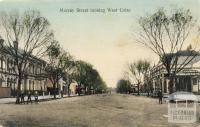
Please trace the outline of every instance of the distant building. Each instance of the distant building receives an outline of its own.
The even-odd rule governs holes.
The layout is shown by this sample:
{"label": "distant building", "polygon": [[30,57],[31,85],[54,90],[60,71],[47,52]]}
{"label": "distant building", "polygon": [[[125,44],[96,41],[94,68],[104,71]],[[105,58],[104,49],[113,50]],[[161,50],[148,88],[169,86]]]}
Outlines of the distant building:
{"label": "distant building", "polygon": [[[188,63],[179,73],[177,73],[174,79],[174,85],[175,83],[173,90],[176,91],[184,91],[196,93],[200,93],[200,83],[199,85],[200,79],[200,55],[195,53],[196,54],[191,55],[191,52],[187,50],[183,50],[185,51],[180,51],[179,53],[177,65],[180,66],[184,63],[183,62],[188,60],[189,65]],[[167,76],[167,72],[165,68],[160,61],[158,64],[151,69],[149,74],[152,81],[153,91],[157,91],[160,89],[162,89],[163,93],[169,93],[169,83],[170,81]],[[194,59],[191,60],[192,56]],[[175,68],[172,68],[172,72],[174,69]]]}

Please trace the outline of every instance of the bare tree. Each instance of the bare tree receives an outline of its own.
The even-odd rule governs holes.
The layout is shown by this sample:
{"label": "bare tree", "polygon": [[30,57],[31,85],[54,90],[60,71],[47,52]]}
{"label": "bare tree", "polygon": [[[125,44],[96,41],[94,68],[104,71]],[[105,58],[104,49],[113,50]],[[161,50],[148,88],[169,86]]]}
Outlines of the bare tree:
{"label": "bare tree", "polygon": [[146,60],[138,60],[138,61],[131,63],[128,64],[128,72],[134,81],[136,81],[138,89],[138,96],[140,92],[140,85],[142,82],[144,78],[144,77],[149,69],[150,67],[150,62]]}
{"label": "bare tree", "polygon": [[[187,54],[183,59],[183,51],[182,51],[186,46],[191,44],[186,41],[190,35],[191,31],[194,31],[196,21],[194,19],[189,10],[179,9],[176,10],[168,16],[164,9],[159,9],[157,12],[151,15],[148,15],[139,19],[140,30],[136,37],[138,37],[136,41],[152,50],[153,52],[159,56],[161,64],[162,64],[167,72],[167,77],[172,78],[189,64],[191,63],[194,58],[198,55],[199,55],[199,51],[195,48],[191,50],[187,50]],[[170,86],[171,92],[173,87],[173,82]]]}
{"label": "bare tree", "polygon": [[19,103],[19,95],[20,93],[22,80],[24,76],[26,69],[29,65],[28,65],[30,57],[41,57],[46,51],[46,45],[48,45],[51,40],[53,35],[49,28],[50,25],[47,19],[41,16],[40,12],[32,10],[28,11],[26,11],[20,15],[17,11],[9,13],[3,12],[1,14],[1,20],[0,18],[1,25],[1,29],[0,34],[2,38],[4,41],[3,45],[4,49],[3,50],[13,58],[14,62],[14,68],[13,68],[16,74],[17,82],[17,94],[16,103]]}

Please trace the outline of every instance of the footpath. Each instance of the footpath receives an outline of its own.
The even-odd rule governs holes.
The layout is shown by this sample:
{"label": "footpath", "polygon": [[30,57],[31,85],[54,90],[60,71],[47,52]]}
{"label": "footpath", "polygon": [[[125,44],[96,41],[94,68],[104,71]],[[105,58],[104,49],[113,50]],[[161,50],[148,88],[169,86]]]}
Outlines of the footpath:
{"label": "footpath", "polygon": [[[12,97],[14,98],[0,98],[0,104],[8,104],[15,103],[16,102],[16,98]],[[39,102],[44,101],[52,100],[54,97],[53,95],[45,95],[43,96],[38,96]],[[34,104],[35,99],[34,95],[33,97],[32,95],[31,99]],[[62,96],[58,95],[57,94],[56,99],[60,99],[61,97]],[[26,102],[28,97],[26,95],[24,98],[25,102]],[[64,98],[68,97],[68,95],[63,95],[63,99]],[[72,97],[71,95],[70,97]]]}

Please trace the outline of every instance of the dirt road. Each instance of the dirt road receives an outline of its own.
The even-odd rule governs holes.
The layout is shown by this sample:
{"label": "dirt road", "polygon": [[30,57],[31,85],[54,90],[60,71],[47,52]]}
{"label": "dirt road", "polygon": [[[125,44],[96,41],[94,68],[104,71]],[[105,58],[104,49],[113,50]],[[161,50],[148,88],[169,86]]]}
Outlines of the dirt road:
{"label": "dirt road", "polygon": [[[56,100],[52,101],[44,102],[37,104],[22,105],[6,104],[0,104],[0,125],[11,127],[19,127],[23,126],[25,127],[29,126],[38,127],[74,127],[153,127],[178,126],[176,125],[170,125],[167,120],[165,116],[167,113],[167,104],[159,105],[157,100],[155,99],[145,97],[141,97],[130,95],[110,94],[112,95],[99,95],[75,97]],[[198,122],[193,126],[197,126],[200,122]],[[199,106],[198,107],[198,111],[200,111]]]}

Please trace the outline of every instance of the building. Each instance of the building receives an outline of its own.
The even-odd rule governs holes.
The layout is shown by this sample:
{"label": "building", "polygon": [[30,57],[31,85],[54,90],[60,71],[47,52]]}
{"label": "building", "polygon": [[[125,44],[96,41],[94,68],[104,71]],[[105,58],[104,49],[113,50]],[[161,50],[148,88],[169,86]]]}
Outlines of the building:
{"label": "building", "polygon": [[[200,93],[200,54],[196,54],[198,53],[196,52],[191,55],[191,51],[187,50],[183,50],[185,51],[180,51],[179,54],[177,64],[178,67],[182,66],[185,61],[189,62],[188,63],[184,68],[175,75],[173,81],[175,85],[173,85],[173,91],[184,91],[196,93]],[[165,68],[160,61],[158,64],[151,69],[149,74],[152,82],[153,88],[154,93],[160,89],[162,89],[163,94],[164,93],[169,93],[169,85],[170,81],[167,75],[167,72]],[[172,71],[176,70],[174,69],[176,68],[172,68]]]}
{"label": "building", "polygon": [[[27,67],[23,76],[21,87],[21,91],[25,91],[23,92],[30,91],[34,91],[36,90],[40,92],[47,91],[47,78],[45,74],[45,70],[46,62],[33,56],[28,59]],[[2,47],[0,47],[1,48],[0,51],[0,97],[4,97],[15,96],[16,94],[17,87],[17,83],[18,79],[17,80],[18,74],[17,76],[14,70],[14,61],[12,56],[11,55],[4,52]]]}

